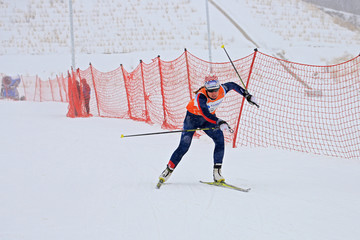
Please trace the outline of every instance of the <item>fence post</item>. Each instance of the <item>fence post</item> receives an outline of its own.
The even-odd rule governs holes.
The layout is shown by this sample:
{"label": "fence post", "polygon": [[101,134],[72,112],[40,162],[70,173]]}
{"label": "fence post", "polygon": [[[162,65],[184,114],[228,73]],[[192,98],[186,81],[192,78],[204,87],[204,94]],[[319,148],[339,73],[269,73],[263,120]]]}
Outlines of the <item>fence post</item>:
{"label": "fence post", "polygon": [[70,102],[72,99],[70,95],[71,93],[71,88],[70,90],[71,84],[70,72],[68,70],[67,77],[67,83],[68,81],[67,88],[68,88],[67,93],[68,96],[67,97],[69,101],[69,105],[72,103]]}
{"label": "fence post", "polygon": [[81,78],[82,80],[81,76],[79,67],[78,69],[77,67],[76,74],[77,74],[79,79],[80,93],[79,99],[80,99],[81,110],[83,110],[83,107],[82,107],[84,99],[83,87],[81,83]]}
{"label": "fence post", "polygon": [[51,91],[52,97],[52,101],[56,101],[54,99],[53,87],[49,76],[49,79],[48,79]]}
{"label": "fence post", "polygon": [[68,113],[66,115],[67,117],[71,117],[71,118],[75,117],[75,111],[74,94],[72,88],[73,87],[72,80],[71,76],[69,71],[68,70],[67,82],[68,82],[67,86],[68,88],[67,95],[69,105],[68,109]]}
{"label": "fence post", "polygon": [[130,101],[129,97],[130,98],[127,86],[127,79],[128,79],[126,75],[125,74],[124,69],[122,64],[120,64],[120,66],[122,71],[124,82],[125,89],[126,93],[128,108],[128,112],[130,119],[133,119],[131,111]]}
{"label": "fence post", "polygon": [[64,92],[65,90],[66,102],[69,102],[68,87],[67,88],[68,80],[66,80],[66,77],[65,79],[62,73],[61,75],[61,79],[63,80],[61,80],[63,88]]}
{"label": "fence post", "polygon": [[147,100],[148,98],[146,94],[144,78],[143,66],[143,62],[141,59],[140,61],[141,74],[143,89],[144,100],[145,110],[145,121],[146,123],[150,123],[151,122],[150,120],[147,104]]}
{"label": "fence post", "polygon": [[[78,91],[77,84],[81,84],[76,81],[76,73],[75,73],[73,68],[71,68],[71,72],[72,88],[72,93],[74,105],[76,114],[75,113],[75,117],[79,117],[80,114],[81,116],[81,111],[80,98],[79,94],[80,94]],[[74,96],[75,94],[75,98]]]}
{"label": "fence post", "polygon": [[63,98],[62,94],[61,87],[58,75],[56,75],[56,79],[58,84],[60,97],[61,101],[62,102],[63,102]]}
{"label": "fence post", "polygon": [[78,69],[77,67],[76,74],[78,75],[79,81],[80,92],[79,99],[79,104],[81,113],[79,114],[82,116],[84,116],[85,109],[84,102],[84,98],[83,87],[81,83],[81,78],[82,80],[81,76],[79,67]]}
{"label": "fence post", "polygon": [[[36,81],[35,88],[35,92],[33,101],[35,101],[37,89],[38,89],[38,75],[36,75]],[[40,100],[41,98],[41,91],[40,93]]]}
{"label": "fence post", "polygon": [[92,65],[93,64],[89,63],[91,72],[92,80],[95,93],[96,102],[98,111],[98,116],[102,116],[100,115],[99,100],[97,90],[95,83],[95,81],[93,71]]}
{"label": "fence post", "polygon": [[24,91],[24,95],[26,101],[27,100],[26,87],[24,81],[23,75],[21,75],[20,77],[23,87]]}
{"label": "fence post", "polygon": [[188,59],[187,49],[186,48],[184,49],[185,53],[186,68],[187,72],[188,83],[189,91],[189,95],[190,99],[192,98],[191,83],[190,76],[190,72],[189,68]]}
{"label": "fence post", "polygon": [[[241,105],[239,114],[236,126],[234,133],[233,144],[233,148],[237,147],[236,146],[236,141],[239,127],[240,123],[241,117],[242,112],[245,100],[245,98],[243,98]],[[250,68],[249,73],[246,84],[246,88],[247,90],[248,86],[250,79],[251,75],[255,60],[257,53],[258,50],[256,49],[254,49],[254,53],[252,61]]]}
{"label": "fence post", "polygon": [[160,55],[158,55],[158,63],[160,79],[160,83],[162,99],[163,109],[164,120],[162,126],[162,127],[166,127],[167,125],[167,119],[165,103],[165,99],[163,78],[162,72],[161,65]]}
{"label": "fence post", "polygon": [[40,102],[43,102],[42,89],[42,81],[39,77],[38,80],[39,79],[40,93]]}

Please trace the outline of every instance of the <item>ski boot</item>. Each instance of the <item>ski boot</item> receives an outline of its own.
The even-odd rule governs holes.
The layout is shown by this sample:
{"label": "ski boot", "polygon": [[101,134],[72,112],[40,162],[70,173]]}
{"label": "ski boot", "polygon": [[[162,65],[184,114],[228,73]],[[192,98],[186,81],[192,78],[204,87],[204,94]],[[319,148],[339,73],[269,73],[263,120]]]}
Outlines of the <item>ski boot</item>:
{"label": "ski boot", "polygon": [[156,187],[159,189],[163,183],[167,181],[171,175],[174,169],[172,169],[167,165],[166,169],[163,171],[159,177],[159,181]]}
{"label": "ski boot", "polygon": [[223,176],[221,174],[221,169],[222,165],[220,164],[216,164],[214,165],[213,174],[214,182],[225,182],[225,180]]}

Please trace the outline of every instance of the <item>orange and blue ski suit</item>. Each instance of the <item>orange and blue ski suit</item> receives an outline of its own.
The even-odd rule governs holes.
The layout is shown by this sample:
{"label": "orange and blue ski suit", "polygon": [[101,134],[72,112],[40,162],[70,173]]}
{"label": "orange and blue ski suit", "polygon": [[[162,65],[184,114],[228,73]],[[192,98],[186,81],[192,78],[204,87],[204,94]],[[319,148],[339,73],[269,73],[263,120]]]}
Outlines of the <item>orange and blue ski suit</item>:
{"label": "orange and blue ski suit", "polygon": [[[216,110],[224,99],[225,95],[231,90],[234,90],[244,96],[245,94],[245,90],[237,84],[233,82],[228,82],[224,84],[221,84],[218,96],[216,99],[211,99],[208,95],[205,88],[203,88],[196,94],[194,99],[191,99],[187,106],[187,111],[183,126],[183,130],[201,128],[208,128],[211,130],[203,130],[209,137],[213,139],[215,146],[213,157],[214,159],[214,165],[222,164],[224,153],[224,136],[222,131],[218,127],[217,123],[219,119],[215,115]],[[190,131],[188,132],[182,132],[180,143],[176,150],[173,153],[168,164],[171,169],[174,169],[188,150],[191,144],[195,131]]]}

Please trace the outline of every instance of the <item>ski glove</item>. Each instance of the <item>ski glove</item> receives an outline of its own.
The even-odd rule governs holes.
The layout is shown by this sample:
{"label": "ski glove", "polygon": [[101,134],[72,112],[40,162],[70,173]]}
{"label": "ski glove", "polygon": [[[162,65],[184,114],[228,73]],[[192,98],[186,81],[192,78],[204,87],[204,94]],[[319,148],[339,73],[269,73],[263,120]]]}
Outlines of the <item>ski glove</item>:
{"label": "ski glove", "polygon": [[259,109],[259,105],[257,104],[255,96],[253,96],[246,91],[245,90],[245,94],[244,96],[248,102],[252,105],[254,105],[258,107]]}
{"label": "ski glove", "polygon": [[230,133],[230,128],[229,124],[225,121],[221,119],[219,119],[218,118],[217,123],[221,131],[229,131]]}

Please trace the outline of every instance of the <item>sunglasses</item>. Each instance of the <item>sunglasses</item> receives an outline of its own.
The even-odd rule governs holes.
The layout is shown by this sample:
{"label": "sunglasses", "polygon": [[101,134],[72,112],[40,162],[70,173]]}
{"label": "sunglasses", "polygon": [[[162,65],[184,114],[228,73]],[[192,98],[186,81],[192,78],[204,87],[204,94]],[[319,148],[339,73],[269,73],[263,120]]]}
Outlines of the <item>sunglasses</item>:
{"label": "sunglasses", "polygon": [[210,93],[214,92],[218,92],[219,91],[219,87],[218,89],[207,90],[207,92],[212,92]]}

